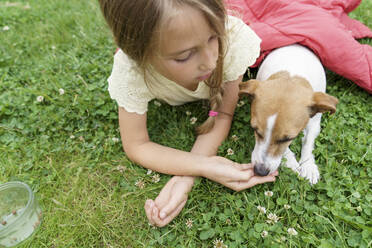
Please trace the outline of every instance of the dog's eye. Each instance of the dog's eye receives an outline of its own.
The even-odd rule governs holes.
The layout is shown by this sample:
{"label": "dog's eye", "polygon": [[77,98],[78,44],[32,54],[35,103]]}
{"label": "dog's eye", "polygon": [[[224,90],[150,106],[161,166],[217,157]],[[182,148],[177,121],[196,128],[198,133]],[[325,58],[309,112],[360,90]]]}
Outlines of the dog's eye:
{"label": "dog's eye", "polygon": [[276,143],[279,144],[285,143],[293,140],[295,138],[284,137],[284,138],[277,140]]}
{"label": "dog's eye", "polygon": [[262,134],[258,131],[258,128],[254,126],[252,126],[252,130],[253,129],[255,134],[256,134],[258,138],[263,139],[264,138]]}
{"label": "dog's eye", "polygon": [[256,130],[254,131],[257,136],[261,139],[265,138],[262,136],[264,135],[262,135]]}

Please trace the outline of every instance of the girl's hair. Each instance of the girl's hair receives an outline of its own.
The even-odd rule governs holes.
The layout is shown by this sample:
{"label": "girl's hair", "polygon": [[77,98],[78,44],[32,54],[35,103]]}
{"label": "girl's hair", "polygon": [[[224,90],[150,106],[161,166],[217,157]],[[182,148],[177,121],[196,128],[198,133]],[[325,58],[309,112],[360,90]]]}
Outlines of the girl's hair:
{"label": "girl's hair", "polygon": [[[226,12],[223,4],[223,0],[99,0],[100,6],[103,14],[108,24],[112,31],[117,46],[130,58],[137,63],[138,67],[142,70],[145,76],[148,67],[148,63],[156,48],[159,37],[162,24],[167,22],[173,12],[183,6],[190,6],[201,11],[204,15],[218,36],[219,52],[216,68],[211,76],[206,83],[210,88],[210,104],[211,110],[217,111],[222,104],[223,86],[223,61],[225,50],[225,30]],[[209,117],[202,125],[197,128],[199,134],[210,132],[214,125],[215,117]]]}

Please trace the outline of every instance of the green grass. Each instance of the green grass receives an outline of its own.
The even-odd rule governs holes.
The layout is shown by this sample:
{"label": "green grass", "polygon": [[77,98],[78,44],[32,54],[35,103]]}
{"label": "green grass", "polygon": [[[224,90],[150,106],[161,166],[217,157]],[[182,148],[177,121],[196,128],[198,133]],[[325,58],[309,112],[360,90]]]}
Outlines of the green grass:
{"label": "green grass", "polygon": [[[237,193],[211,181],[200,179],[194,187],[185,208],[177,219],[167,227],[154,229],[148,225],[143,208],[146,197],[154,198],[170,177],[163,174],[159,183],[154,183],[147,171],[126,158],[120,143],[111,138],[119,137],[116,104],[108,96],[106,79],[110,73],[115,45],[99,11],[96,0],[32,0],[18,1],[16,6],[7,6],[4,0],[0,4],[0,183],[19,179],[32,186],[44,210],[42,227],[33,238],[24,243],[21,247],[213,247],[213,240],[220,239],[230,247],[372,247],[372,194],[371,190],[372,168],[372,107],[371,96],[346,79],[327,71],[329,93],[340,99],[336,115],[324,115],[321,134],[316,141],[315,157],[321,172],[321,181],[313,187],[286,168],[281,168],[277,183],[262,185]],[[190,116],[196,116],[200,124],[208,108],[202,103],[192,103],[178,107],[160,106],[150,103],[148,128],[152,139],[162,144],[189,151],[194,141],[194,126],[189,123]],[[238,108],[230,135],[236,134],[240,140],[227,139],[220,148],[219,154],[240,162],[249,162],[254,143],[253,132],[249,126],[249,104]],[[366,0],[350,15],[372,28],[372,3]],[[280,217],[276,224],[266,224],[267,217],[257,210],[258,204]],[[298,236],[289,236],[286,230],[291,227],[297,230]],[[139,179],[146,183],[142,190],[134,185]],[[298,154],[301,142],[297,140],[292,146]],[[227,148],[232,148],[236,154],[227,156]],[[264,191],[273,191],[273,197],[265,197]],[[189,218],[193,221],[192,228],[184,225]],[[267,238],[260,238],[263,230],[269,231]],[[44,96],[44,102],[35,101],[38,96]],[[59,95],[59,88],[65,89],[65,94]],[[363,43],[372,44],[371,40],[365,39]],[[3,31],[3,26],[9,26],[9,31]],[[292,207],[286,210],[283,204],[288,204]],[[31,8],[24,8],[28,2]],[[185,115],[188,110],[192,115]]]}

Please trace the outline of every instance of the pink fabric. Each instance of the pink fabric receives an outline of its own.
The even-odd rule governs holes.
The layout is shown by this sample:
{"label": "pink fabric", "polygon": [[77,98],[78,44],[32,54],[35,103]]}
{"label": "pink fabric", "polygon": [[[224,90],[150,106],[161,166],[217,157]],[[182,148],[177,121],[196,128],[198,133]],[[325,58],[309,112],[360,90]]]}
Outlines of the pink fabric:
{"label": "pink fabric", "polygon": [[351,80],[371,94],[372,94],[372,47],[369,45],[364,45],[355,40],[360,38],[367,37],[372,38],[372,31],[367,27],[358,21],[350,18],[347,14],[353,10],[360,4],[361,0],[259,0],[255,1],[249,0],[224,0],[230,14],[240,17],[246,23],[258,34],[262,40],[261,47],[262,53],[255,66],[258,66],[264,57],[273,49],[295,43],[302,44],[313,50],[314,53],[318,55],[324,66],[338,74]]}

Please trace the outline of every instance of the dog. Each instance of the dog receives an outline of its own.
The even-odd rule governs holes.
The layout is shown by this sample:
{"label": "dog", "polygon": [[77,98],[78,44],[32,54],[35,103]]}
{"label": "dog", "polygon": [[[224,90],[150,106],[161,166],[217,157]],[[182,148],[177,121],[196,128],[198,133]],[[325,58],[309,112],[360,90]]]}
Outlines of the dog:
{"label": "dog", "polygon": [[[296,44],[276,49],[267,56],[258,70],[256,79],[249,80],[240,84],[239,96],[248,95],[252,97],[251,108],[251,125],[255,134],[255,146],[251,156],[251,161],[254,166],[255,175],[265,176],[277,170],[281,163],[283,156],[286,160],[285,165],[313,184],[317,183],[320,177],[319,171],[312,153],[315,140],[320,132],[320,124],[322,113],[329,111],[332,115],[336,110],[338,99],[325,93],[326,85],[326,77],[324,68],[316,55],[304,46]],[[288,147],[302,130],[304,134],[302,142],[301,156],[298,163],[295,155]]]}

